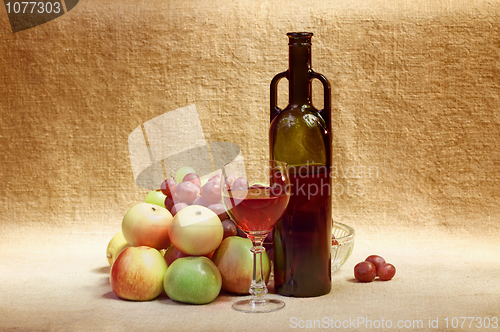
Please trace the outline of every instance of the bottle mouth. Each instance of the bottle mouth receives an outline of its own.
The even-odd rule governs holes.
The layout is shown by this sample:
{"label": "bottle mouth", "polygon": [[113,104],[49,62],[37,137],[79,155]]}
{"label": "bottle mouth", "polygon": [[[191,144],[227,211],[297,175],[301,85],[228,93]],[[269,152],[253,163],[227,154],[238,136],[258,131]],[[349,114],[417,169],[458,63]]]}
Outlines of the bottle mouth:
{"label": "bottle mouth", "polygon": [[300,46],[310,46],[311,44],[311,38],[314,34],[310,32],[289,32],[291,33],[286,33],[289,38],[289,44],[287,45],[293,46],[291,45]]}

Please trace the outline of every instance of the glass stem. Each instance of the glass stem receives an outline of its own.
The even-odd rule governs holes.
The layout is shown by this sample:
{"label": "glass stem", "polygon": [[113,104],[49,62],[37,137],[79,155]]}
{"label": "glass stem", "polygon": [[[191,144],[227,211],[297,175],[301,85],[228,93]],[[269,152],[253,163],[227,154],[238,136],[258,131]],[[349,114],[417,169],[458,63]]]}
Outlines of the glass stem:
{"label": "glass stem", "polygon": [[262,255],[265,251],[265,249],[262,245],[265,237],[261,239],[259,238],[252,238],[253,246],[250,251],[253,253],[253,269],[252,280],[249,292],[254,298],[257,301],[261,299],[264,295],[268,293],[266,282],[264,277],[262,259]]}

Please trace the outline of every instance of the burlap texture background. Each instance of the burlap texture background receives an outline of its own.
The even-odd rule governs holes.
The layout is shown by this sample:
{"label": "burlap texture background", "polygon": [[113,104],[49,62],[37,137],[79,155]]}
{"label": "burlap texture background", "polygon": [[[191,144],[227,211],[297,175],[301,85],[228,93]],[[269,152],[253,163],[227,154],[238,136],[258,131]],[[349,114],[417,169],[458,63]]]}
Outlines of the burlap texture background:
{"label": "burlap texture background", "polygon": [[[264,330],[287,330],[291,316],[313,319],[328,315],[346,318],[354,314],[375,319],[388,316],[407,319],[451,316],[499,316],[498,255],[500,180],[500,0],[403,1],[389,0],[336,1],[192,0],[109,1],[83,0],[72,11],[44,25],[12,34],[4,7],[0,6],[0,280],[0,328],[54,330],[184,330],[250,330],[252,326]],[[312,67],[330,80],[332,86],[333,162],[336,168],[333,201],[335,219],[353,226],[357,232],[355,251],[350,261],[334,278],[334,292],[319,299],[287,299],[286,311],[263,318],[237,316],[229,307],[234,298],[222,297],[212,305],[199,308],[174,304],[167,299],[141,305],[119,301],[110,289],[104,251],[127,209],[144,199],[147,190],[136,186],[129,159],[128,136],[137,126],[166,112],[195,103],[208,141],[237,143],[245,157],[267,157],[269,117],[269,84],[274,75],[288,68],[287,31],[313,31]],[[353,284],[352,267],[371,253],[381,254],[398,265],[397,278],[389,283]],[[279,104],[286,106],[286,81],[280,83]],[[321,108],[320,84],[316,81],[314,101]]]}
{"label": "burlap texture background", "polygon": [[[0,216],[3,223],[96,226],[115,222],[130,205],[143,198],[144,192],[135,186],[128,156],[127,137],[133,129],[157,115],[191,104],[197,105],[206,138],[212,141],[229,141],[240,145],[245,156],[260,157],[267,155],[269,84],[274,74],[287,69],[287,31],[313,31],[313,68],[330,79],[332,86],[334,141],[334,163],[338,171],[334,199],[336,217],[341,220],[427,225],[434,224],[463,227],[495,226],[499,211],[499,91],[499,21],[500,5],[499,1],[452,1],[444,3],[429,1],[313,1],[309,2],[257,1],[185,1],[181,3],[170,1],[83,1],[78,9],[42,26],[13,34],[5,15],[0,15],[0,141]],[[286,105],[286,81],[280,84],[280,104]],[[321,91],[317,92],[314,101],[321,107]]]}

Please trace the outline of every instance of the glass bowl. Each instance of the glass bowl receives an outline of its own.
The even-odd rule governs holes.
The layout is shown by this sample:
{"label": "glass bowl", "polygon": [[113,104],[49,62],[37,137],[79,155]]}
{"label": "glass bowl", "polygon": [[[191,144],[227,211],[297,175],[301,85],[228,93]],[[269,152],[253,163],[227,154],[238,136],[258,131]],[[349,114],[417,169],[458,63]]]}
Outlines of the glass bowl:
{"label": "glass bowl", "polygon": [[338,270],[347,260],[350,256],[353,250],[355,233],[354,229],[347,225],[337,222],[333,222],[332,231],[332,237],[331,260],[331,269],[332,273]]}

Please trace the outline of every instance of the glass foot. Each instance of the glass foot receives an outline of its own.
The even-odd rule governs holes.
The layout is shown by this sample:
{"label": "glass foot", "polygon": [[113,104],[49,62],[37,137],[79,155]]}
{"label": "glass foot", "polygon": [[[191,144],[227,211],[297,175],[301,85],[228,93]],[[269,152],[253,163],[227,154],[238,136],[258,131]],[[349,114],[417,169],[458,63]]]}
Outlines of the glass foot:
{"label": "glass foot", "polygon": [[234,303],[232,306],[235,310],[248,313],[263,313],[275,311],[281,309],[285,306],[285,302],[275,299],[258,299],[250,298],[252,299],[242,300]]}

